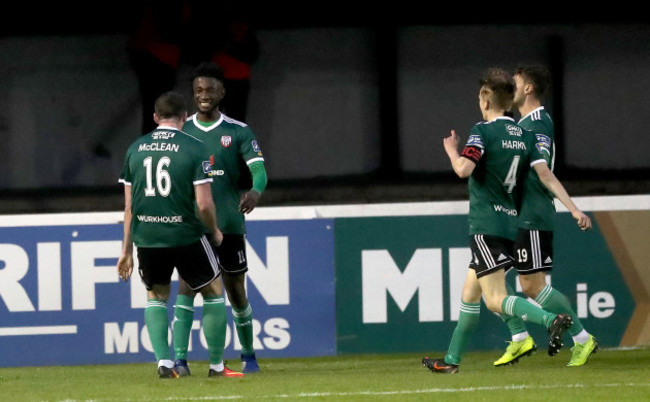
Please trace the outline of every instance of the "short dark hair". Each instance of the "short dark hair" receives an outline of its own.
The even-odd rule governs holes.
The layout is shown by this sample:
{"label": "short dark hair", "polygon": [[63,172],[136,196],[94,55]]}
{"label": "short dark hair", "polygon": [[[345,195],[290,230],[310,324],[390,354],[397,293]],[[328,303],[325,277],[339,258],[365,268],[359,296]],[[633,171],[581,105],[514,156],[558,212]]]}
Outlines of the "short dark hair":
{"label": "short dark hair", "polygon": [[162,119],[177,118],[183,118],[187,110],[187,108],[184,96],[177,92],[171,91],[159,96],[155,102],[155,112],[158,117]]}
{"label": "short dark hair", "polygon": [[514,75],[520,75],[524,80],[524,82],[531,84],[534,88],[534,94],[539,99],[545,98],[547,96],[551,94],[551,75],[549,70],[545,67],[538,65],[521,65],[516,68]]}
{"label": "short dark hair", "polygon": [[478,80],[481,87],[481,94],[487,96],[493,103],[507,111],[511,109],[514,98],[514,96],[516,85],[511,74],[500,68],[489,68],[484,72],[483,76]]}
{"label": "short dark hair", "polygon": [[196,68],[192,77],[192,82],[199,77],[205,77],[214,78],[223,83],[224,81],[224,73],[222,67],[217,64],[213,62],[201,62]]}

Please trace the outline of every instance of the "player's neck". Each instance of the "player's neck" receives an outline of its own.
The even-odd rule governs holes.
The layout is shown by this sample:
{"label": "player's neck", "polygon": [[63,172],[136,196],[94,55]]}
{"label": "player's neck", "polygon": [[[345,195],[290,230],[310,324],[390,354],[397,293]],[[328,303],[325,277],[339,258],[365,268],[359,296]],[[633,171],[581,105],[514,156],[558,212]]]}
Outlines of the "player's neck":
{"label": "player's neck", "polygon": [[492,121],[498,118],[506,116],[505,115],[505,110],[489,110],[487,111],[486,111],[484,116],[486,121]]}
{"label": "player's neck", "polygon": [[518,108],[521,117],[523,117],[527,115],[536,109],[542,106],[540,101],[536,99],[528,97],[524,103]]}
{"label": "player's neck", "polygon": [[178,119],[163,119],[158,122],[158,127],[170,127],[174,128],[178,130],[182,130],[184,124],[184,120]]}
{"label": "player's neck", "polygon": [[197,119],[202,122],[214,122],[219,120],[221,116],[221,112],[218,109],[207,113],[197,112]]}

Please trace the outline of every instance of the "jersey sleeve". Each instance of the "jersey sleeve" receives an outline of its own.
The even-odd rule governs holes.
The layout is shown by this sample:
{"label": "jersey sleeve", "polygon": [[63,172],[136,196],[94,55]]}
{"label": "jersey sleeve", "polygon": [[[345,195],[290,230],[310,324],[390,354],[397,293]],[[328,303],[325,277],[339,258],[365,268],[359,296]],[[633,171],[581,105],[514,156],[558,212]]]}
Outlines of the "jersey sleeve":
{"label": "jersey sleeve", "polygon": [[248,165],[252,178],[252,189],[261,194],[266,187],[268,181],[265,166],[264,168],[264,163],[260,161],[256,161]]}
{"label": "jersey sleeve", "polygon": [[466,158],[477,164],[481,158],[485,150],[483,138],[481,132],[476,125],[472,129],[465,145],[461,153],[461,156]]}
{"label": "jersey sleeve", "polygon": [[550,138],[543,134],[537,134],[533,131],[525,130],[527,148],[530,149],[529,156],[529,162],[530,166],[540,163],[547,163],[550,167],[550,161],[551,157],[549,145],[550,145]]}
{"label": "jersey sleeve", "polygon": [[131,185],[132,181],[132,177],[129,165],[130,165],[130,152],[127,152],[126,157],[125,155],[124,161],[119,179],[118,180],[119,183],[123,183],[125,185]]}
{"label": "jersey sleeve", "polygon": [[239,152],[242,157],[248,166],[249,165],[254,162],[260,161],[263,162],[264,160],[263,154],[260,146],[252,130],[247,126],[241,128],[240,132],[241,136],[241,140],[239,144]]}
{"label": "jersey sleeve", "polygon": [[545,160],[549,166],[552,166],[552,150],[553,144],[551,138],[544,134],[538,133],[535,134],[536,142],[535,147],[539,153]]}

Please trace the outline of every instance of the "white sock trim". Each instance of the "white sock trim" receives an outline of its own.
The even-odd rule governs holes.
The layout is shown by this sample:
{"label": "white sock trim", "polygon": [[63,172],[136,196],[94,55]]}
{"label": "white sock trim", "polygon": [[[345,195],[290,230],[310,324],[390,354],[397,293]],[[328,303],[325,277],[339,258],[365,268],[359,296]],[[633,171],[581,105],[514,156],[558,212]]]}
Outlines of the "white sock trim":
{"label": "white sock trim", "polygon": [[170,369],[174,367],[174,363],[172,360],[162,359],[158,362],[158,367],[164,366],[165,367],[170,368]]}
{"label": "white sock trim", "polygon": [[574,342],[574,343],[578,343],[582,344],[588,341],[589,339],[589,334],[584,328],[581,332],[576,335],[572,337]]}
{"label": "white sock trim", "polygon": [[214,370],[218,372],[220,372],[224,370],[224,365],[223,361],[218,364],[210,364],[210,369]]}

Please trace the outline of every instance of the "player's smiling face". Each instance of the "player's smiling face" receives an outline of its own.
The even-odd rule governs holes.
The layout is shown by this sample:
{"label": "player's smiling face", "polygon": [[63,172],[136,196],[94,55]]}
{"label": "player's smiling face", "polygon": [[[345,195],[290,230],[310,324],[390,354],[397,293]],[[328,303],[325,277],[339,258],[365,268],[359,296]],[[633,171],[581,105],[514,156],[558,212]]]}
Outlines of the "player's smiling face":
{"label": "player's smiling face", "polygon": [[219,104],[225,93],[223,85],[219,80],[209,77],[197,77],[193,83],[193,91],[194,101],[199,112],[202,113],[207,114],[211,113],[218,108]]}

